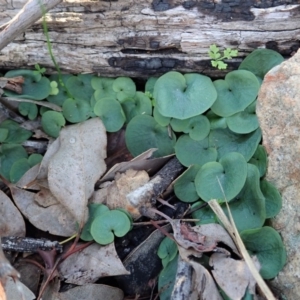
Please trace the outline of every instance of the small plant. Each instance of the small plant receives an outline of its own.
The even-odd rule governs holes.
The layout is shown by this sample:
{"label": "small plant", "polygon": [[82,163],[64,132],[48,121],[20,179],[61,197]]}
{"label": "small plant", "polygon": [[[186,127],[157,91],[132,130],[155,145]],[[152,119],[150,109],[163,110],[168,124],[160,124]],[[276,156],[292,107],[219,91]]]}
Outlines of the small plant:
{"label": "small plant", "polygon": [[238,51],[237,50],[233,50],[230,48],[226,48],[223,52],[223,56],[221,55],[219,47],[218,47],[214,44],[210,46],[209,55],[209,56],[212,60],[211,61],[212,66],[217,68],[221,70],[221,69],[225,69],[227,68],[227,64],[222,60],[228,59],[232,59],[232,58],[237,56],[238,55]]}

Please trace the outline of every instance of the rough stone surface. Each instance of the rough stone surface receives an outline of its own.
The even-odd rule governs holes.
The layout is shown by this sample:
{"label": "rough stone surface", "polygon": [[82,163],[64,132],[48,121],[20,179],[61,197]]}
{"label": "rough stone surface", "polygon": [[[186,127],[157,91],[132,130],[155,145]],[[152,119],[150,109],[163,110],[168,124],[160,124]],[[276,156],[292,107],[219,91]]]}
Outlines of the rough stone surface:
{"label": "rough stone surface", "polygon": [[274,228],[280,232],[286,246],[288,257],[288,261],[281,273],[271,282],[281,299],[296,300],[300,299],[300,286],[299,282],[300,278],[300,50],[293,57],[269,71],[265,78],[258,96],[257,115],[259,119],[263,134],[263,144],[266,148],[269,157],[269,161],[267,175],[267,179],[276,185],[282,194],[283,202],[283,206],[281,212],[272,221]]}

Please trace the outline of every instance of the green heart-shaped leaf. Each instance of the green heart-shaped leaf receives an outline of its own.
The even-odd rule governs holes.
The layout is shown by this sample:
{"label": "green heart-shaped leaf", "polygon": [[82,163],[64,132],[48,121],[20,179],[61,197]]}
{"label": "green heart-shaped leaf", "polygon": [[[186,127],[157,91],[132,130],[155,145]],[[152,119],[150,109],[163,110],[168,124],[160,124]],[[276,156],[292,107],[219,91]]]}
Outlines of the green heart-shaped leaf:
{"label": "green heart-shaped leaf", "polygon": [[89,212],[89,216],[88,220],[84,226],[82,232],[80,236],[81,239],[85,241],[91,241],[93,240],[93,236],[91,234],[91,227],[93,222],[96,217],[100,216],[105,213],[109,211],[109,209],[106,205],[100,204],[92,203],[88,205]]}
{"label": "green heart-shaped leaf", "polygon": [[10,120],[4,120],[0,125],[0,129],[4,129],[6,134],[5,133],[6,137],[3,142],[7,143],[16,144],[21,143],[25,141],[31,137],[32,133],[32,132],[21,127],[20,126],[19,124],[14,121]]}
{"label": "green heart-shaped leaf", "polygon": [[267,153],[264,147],[265,146],[259,145],[258,146],[255,152],[249,161],[249,163],[256,165],[260,173],[260,177],[262,177],[265,175],[267,168]]}
{"label": "green heart-shaped leaf", "polygon": [[137,156],[142,153],[151,148],[156,148],[158,149],[154,154],[155,157],[159,157],[168,155],[174,153],[174,147],[176,140],[175,136],[172,132],[170,137],[167,127],[163,127],[158,124],[153,117],[146,115],[138,115],[131,120],[127,126],[125,136],[126,144],[128,149],[133,156]]}
{"label": "green heart-shaped leaf", "polygon": [[48,110],[50,111],[46,111],[42,116],[42,120],[41,120],[43,131],[44,129],[45,133],[52,137],[57,138],[62,127],[65,126],[66,121],[65,120],[64,116],[60,113],[55,111]]}
{"label": "green heart-shaped leaf", "polygon": [[258,128],[259,124],[258,119],[255,112],[256,106],[256,101],[255,101],[243,111],[226,118],[226,121],[229,129],[234,132],[240,134],[246,134],[252,132]]}
{"label": "green heart-shaped leaf", "polygon": [[228,153],[235,152],[240,152],[245,158],[248,162],[255,152],[259,143],[261,140],[261,131],[259,127],[258,129],[251,133],[242,135],[234,133],[228,129],[218,129],[210,131],[209,140],[209,146],[217,148],[218,154],[219,159]]}
{"label": "green heart-shaped leaf", "polygon": [[206,117],[209,119],[210,123],[210,126],[211,130],[218,129],[223,129],[227,128],[227,125],[226,118],[221,117],[215,114],[210,110],[206,113]]}
{"label": "green heart-shaped leaf", "polygon": [[74,98],[82,100],[89,102],[94,92],[94,90],[91,85],[91,81],[94,76],[91,74],[80,74],[77,76],[73,76],[69,78],[66,82],[66,87],[73,97]]}
{"label": "green heart-shaped leaf", "polygon": [[145,85],[145,91],[147,92],[151,92],[149,93],[153,94],[155,84],[158,78],[159,77],[152,77],[148,78],[148,79]]}
{"label": "green heart-shaped leaf", "polygon": [[102,98],[108,97],[112,98],[117,99],[117,94],[113,89],[114,78],[100,77],[93,77],[91,83],[92,86],[95,91],[94,94],[95,99],[98,100]]}
{"label": "green heart-shaped leaf", "polygon": [[119,131],[122,127],[125,121],[125,115],[122,108],[121,104],[116,100],[113,98],[106,97],[108,98],[102,98],[96,102],[95,106],[94,107],[94,111],[95,115],[99,116],[103,122],[107,131],[110,132],[114,132]]}
{"label": "green heart-shaped leaf", "polygon": [[134,82],[131,78],[127,77],[119,77],[113,81],[113,89],[117,94],[117,99],[121,102],[128,98],[134,97],[136,92],[136,87]]}
{"label": "green heart-shaped leaf", "polygon": [[[5,77],[23,76],[24,78],[24,82],[22,85],[22,94],[18,94],[14,92],[9,90],[5,90],[5,95],[10,96],[17,98],[29,99],[36,100],[42,100],[48,97],[51,91],[51,88],[49,79],[45,77],[41,77],[35,74],[36,71],[24,70],[23,71],[25,72],[18,72],[19,75],[15,75],[15,73],[11,72],[5,73]],[[23,70],[18,70],[21,71]]]}
{"label": "green heart-shaped leaf", "polygon": [[35,120],[38,114],[38,109],[37,105],[33,103],[22,102],[18,105],[18,109],[21,115],[26,116],[28,116],[29,121],[30,120]]}
{"label": "green heart-shaped leaf", "polygon": [[10,170],[10,182],[14,183],[18,182],[21,177],[30,169],[30,166],[27,159],[26,158],[22,158],[14,162]]}
{"label": "green heart-shaped leaf", "polygon": [[178,262],[178,255],[176,255],[176,257],[170,262],[164,268],[159,275],[158,282],[158,289],[160,292],[160,297],[159,295],[160,300],[167,300],[171,299],[172,292],[175,282],[176,275]]}
{"label": "green heart-shaped leaf", "polygon": [[121,237],[128,233],[131,227],[130,221],[126,214],[118,210],[111,210],[100,215],[96,217],[92,223],[90,232],[94,240],[98,243],[102,245],[106,245],[112,243],[114,240],[114,236]]}
{"label": "green heart-shaped leaf", "polygon": [[155,106],[153,110],[153,116],[156,122],[161,126],[168,126],[170,122],[171,118],[170,117],[166,117],[162,115],[161,115],[156,106]]}
{"label": "green heart-shaped leaf", "polygon": [[5,178],[10,181],[10,171],[13,164],[17,161],[23,158],[27,159],[28,155],[26,151],[21,145],[13,144],[2,144],[0,150],[0,162],[1,160],[0,169],[0,174]]}
{"label": "green heart-shaped leaf", "polygon": [[196,165],[192,165],[194,166],[189,167],[185,172],[178,177],[174,183],[174,191],[177,198],[184,202],[194,202],[199,199],[199,197],[196,190],[195,182],[194,182],[196,175],[198,172],[200,168],[200,166]]}
{"label": "green heart-shaped leaf", "polygon": [[122,107],[126,117],[127,122],[128,122],[135,116],[140,114],[144,114],[151,115],[152,113],[152,105],[150,100],[144,93],[140,92],[136,92],[134,98],[130,98],[123,101],[122,103]]}
{"label": "green heart-shaped leaf", "polygon": [[191,165],[197,164],[197,165],[201,166],[208,162],[217,161],[217,151],[215,147],[210,147],[208,138],[198,141],[194,140],[185,134],[186,135],[181,135],[175,145],[175,150],[176,156],[180,162],[182,164],[187,167]]}
{"label": "green heart-shaped leaf", "polygon": [[254,229],[243,231],[240,235],[247,249],[252,255],[256,255],[261,265],[260,274],[265,279],[271,279],[277,276],[279,272],[285,264],[287,259],[286,251],[283,244],[282,240],[278,232],[274,229],[266,226],[258,229]]}
{"label": "green heart-shaped leaf", "polygon": [[159,77],[155,84],[153,95],[155,99],[156,105],[161,115],[167,117],[171,117],[179,119],[186,119],[201,114],[211,107],[215,100],[216,100],[217,94],[213,84],[210,78],[206,76],[194,73],[182,75],[180,72],[171,71]]}
{"label": "green heart-shaped leaf", "polygon": [[274,217],[278,214],[282,207],[282,200],[281,196],[279,192],[274,185],[266,180],[261,180],[260,185],[261,190],[265,198],[265,200],[266,218],[272,218]]}
{"label": "green heart-shaped leaf", "polygon": [[249,71],[243,70],[237,70],[229,73],[225,76],[225,80],[222,79],[214,81],[214,85],[217,91],[218,95],[217,99],[211,107],[211,110],[216,114],[223,117],[228,117],[233,115],[244,110],[248,106],[256,99],[260,85],[255,75]]}
{"label": "green heart-shaped leaf", "polygon": [[160,244],[158,249],[157,254],[162,260],[163,267],[166,267],[168,263],[172,261],[177,255],[178,251],[177,245],[174,241],[167,237],[165,237]]}
{"label": "green heart-shaped leaf", "polygon": [[278,65],[284,61],[284,59],[278,52],[268,49],[256,49],[247,56],[242,62],[239,67],[240,70],[246,70],[250,71],[262,79],[264,78],[265,74],[275,66]]}
{"label": "green heart-shaped leaf", "polygon": [[80,100],[82,99],[78,99],[68,98],[64,103],[62,108],[63,110],[63,114],[66,120],[72,123],[77,123],[82,122],[86,120],[90,117],[92,112],[90,104],[86,101]]}
{"label": "green heart-shaped leaf", "polygon": [[32,167],[38,164],[42,161],[43,157],[41,154],[34,153],[32,154],[28,157],[28,162],[30,166],[31,167]]}
{"label": "green heart-shaped leaf", "polygon": [[[198,201],[192,205],[191,210],[193,210],[197,208],[199,208],[199,209],[193,212],[192,215],[193,219],[198,219],[200,220],[194,223],[197,225],[208,224],[213,223],[217,223],[217,218],[215,214],[206,202],[202,201]],[[205,204],[207,205],[205,207],[201,207]]]}
{"label": "green heart-shaped leaf", "polygon": [[198,194],[203,201],[208,201],[212,199],[221,199],[224,201],[230,201],[237,196],[242,189],[245,183],[247,175],[247,164],[244,157],[240,153],[232,152],[225,155],[217,162],[209,162],[203,165],[196,176],[195,181],[196,189]]}
{"label": "green heart-shaped leaf", "polygon": [[[266,218],[265,203],[265,199],[260,189],[260,176],[257,167],[251,164],[248,164],[247,178],[244,186],[240,193],[229,203],[229,206],[236,226],[239,232],[248,229],[258,228],[263,226]],[[224,204],[223,208],[228,216],[227,208]]]}

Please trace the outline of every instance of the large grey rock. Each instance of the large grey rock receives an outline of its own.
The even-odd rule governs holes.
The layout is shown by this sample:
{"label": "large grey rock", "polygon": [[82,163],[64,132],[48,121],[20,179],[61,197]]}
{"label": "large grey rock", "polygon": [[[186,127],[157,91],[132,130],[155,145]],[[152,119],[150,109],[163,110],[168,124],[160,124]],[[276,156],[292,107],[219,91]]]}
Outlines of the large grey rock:
{"label": "large grey rock", "polygon": [[263,134],[263,143],[269,156],[269,161],[267,175],[267,179],[275,184],[282,194],[283,202],[283,206],[281,212],[272,221],[274,228],[279,231],[286,246],[288,257],[288,261],[282,272],[274,279],[272,284],[276,289],[281,299],[296,300],[300,299],[300,49],[294,56],[280,65],[272,69],[265,77],[258,96],[257,113]]}

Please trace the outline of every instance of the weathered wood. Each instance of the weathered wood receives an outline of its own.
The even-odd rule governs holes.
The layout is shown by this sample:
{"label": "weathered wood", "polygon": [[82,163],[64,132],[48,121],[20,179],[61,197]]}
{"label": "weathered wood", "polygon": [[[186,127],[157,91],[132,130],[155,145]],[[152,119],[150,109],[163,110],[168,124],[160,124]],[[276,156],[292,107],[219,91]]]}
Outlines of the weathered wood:
{"label": "weathered wood", "polygon": [[[174,0],[85,0],[65,0],[47,15],[47,21],[54,54],[61,68],[65,71],[74,73],[93,72],[105,76],[116,76],[125,75],[135,77],[144,77],[161,74],[172,69],[184,72],[200,72],[212,76],[219,76],[220,72],[211,67],[207,52],[210,45],[215,43],[221,47],[231,47],[239,50],[240,56],[229,63],[229,70],[235,68],[243,57],[257,47],[265,47],[275,49],[287,56],[299,48],[300,25],[300,1],[267,1],[217,0],[213,1],[199,0],[190,1]],[[40,20],[0,52],[0,68],[10,68],[31,67],[37,63],[53,71],[53,64],[49,56]],[[0,0],[0,25],[6,23],[19,12],[27,0]]]}

